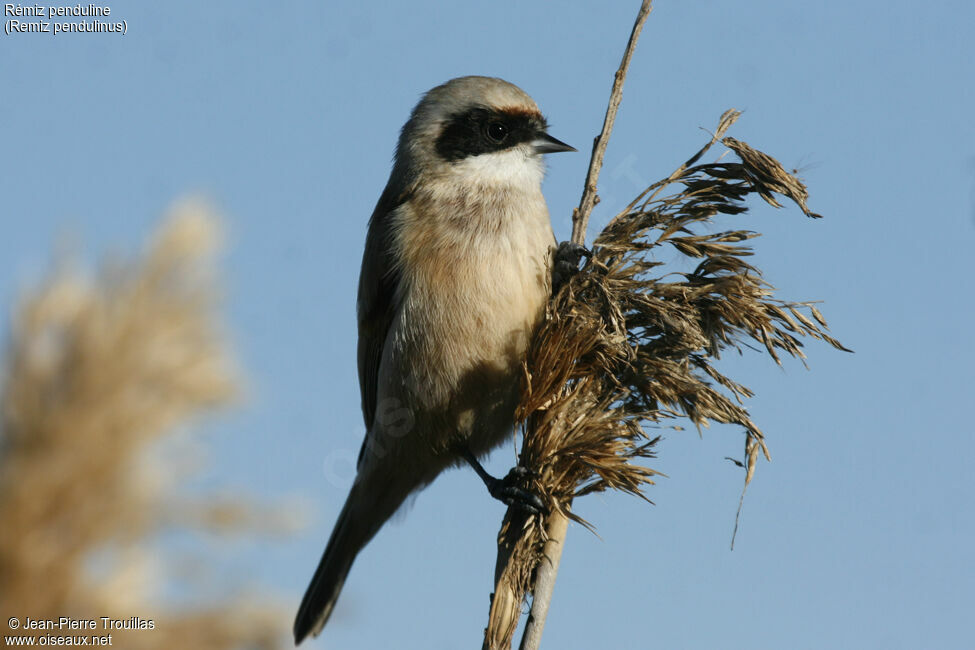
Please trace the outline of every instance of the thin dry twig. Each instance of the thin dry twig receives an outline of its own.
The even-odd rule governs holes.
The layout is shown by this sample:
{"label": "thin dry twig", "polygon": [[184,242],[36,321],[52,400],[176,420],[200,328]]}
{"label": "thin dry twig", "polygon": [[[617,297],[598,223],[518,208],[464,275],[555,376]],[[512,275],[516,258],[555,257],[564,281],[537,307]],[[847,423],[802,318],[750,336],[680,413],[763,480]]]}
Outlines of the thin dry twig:
{"label": "thin dry twig", "polygon": [[571,240],[577,244],[584,245],[589,218],[594,207],[598,201],[597,184],[603,161],[620,103],[625,79],[631,59],[644,24],[652,10],[652,0],[643,0],[628,41],[620,66],[616,72],[601,132],[594,141],[592,155],[579,206],[573,210],[572,222],[573,226]]}

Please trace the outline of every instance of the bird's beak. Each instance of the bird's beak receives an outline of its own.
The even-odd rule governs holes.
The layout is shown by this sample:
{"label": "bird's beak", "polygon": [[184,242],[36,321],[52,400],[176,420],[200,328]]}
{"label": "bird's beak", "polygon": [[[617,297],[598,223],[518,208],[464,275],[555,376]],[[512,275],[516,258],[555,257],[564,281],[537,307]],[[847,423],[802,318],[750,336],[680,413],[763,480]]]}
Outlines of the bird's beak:
{"label": "bird's beak", "polygon": [[539,132],[531,143],[531,145],[536,153],[542,154],[560,152],[575,152],[577,149],[551,136],[544,132]]}

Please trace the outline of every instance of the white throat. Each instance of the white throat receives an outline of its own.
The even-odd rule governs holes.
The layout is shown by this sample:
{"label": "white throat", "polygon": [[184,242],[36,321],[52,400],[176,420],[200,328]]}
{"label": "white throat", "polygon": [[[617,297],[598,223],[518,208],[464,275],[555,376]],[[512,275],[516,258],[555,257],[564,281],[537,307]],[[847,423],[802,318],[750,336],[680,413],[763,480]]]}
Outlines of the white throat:
{"label": "white throat", "polygon": [[544,164],[541,156],[520,146],[498,152],[477,155],[452,163],[450,167],[453,179],[462,186],[525,192],[537,192],[540,188],[544,173]]}

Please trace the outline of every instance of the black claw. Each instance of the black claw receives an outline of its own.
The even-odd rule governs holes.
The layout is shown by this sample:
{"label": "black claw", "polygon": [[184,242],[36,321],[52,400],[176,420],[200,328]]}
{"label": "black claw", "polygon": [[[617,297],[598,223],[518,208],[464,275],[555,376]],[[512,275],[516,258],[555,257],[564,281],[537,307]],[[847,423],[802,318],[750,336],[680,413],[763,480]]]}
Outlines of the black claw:
{"label": "black claw", "polygon": [[516,466],[510,470],[504,479],[493,479],[494,483],[488,485],[489,493],[495,498],[509,506],[513,506],[531,514],[548,513],[544,501],[535,493],[527,489],[520,487],[521,483],[533,473],[521,466]]}
{"label": "black claw", "polygon": [[519,480],[526,480],[531,478],[535,476],[534,472],[527,468],[519,465],[516,465],[509,470],[509,476],[514,475],[515,478]]}
{"label": "black claw", "polygon": [[533,475],[532,471],[520,466],[516,466],[511,469],[504,479],[499,479],[489,475],[469,450],[463,450],[463,456],[484,482],[491,496],[509,506],[515,507],[531,514],[549,513],[543,500],[536,494],[520,486]]}
{"label": "black claw", "polygon": [[553,261],[552,283],[553,293],[557,293],[560,288],[574,275],[579,271],[579,264],[583,257],[590,259],[592,255],[591,251],[579,244],[570,241],[560,242],[556,250]]}
{"label": "black claw", "polygon": [[563,241],[558,246],[556,253],[556,259],[569,261],[572,264],[577,266],[580,260],[584,257],[588,259],[592,257],[592,252],[584,246],[570,241]]}

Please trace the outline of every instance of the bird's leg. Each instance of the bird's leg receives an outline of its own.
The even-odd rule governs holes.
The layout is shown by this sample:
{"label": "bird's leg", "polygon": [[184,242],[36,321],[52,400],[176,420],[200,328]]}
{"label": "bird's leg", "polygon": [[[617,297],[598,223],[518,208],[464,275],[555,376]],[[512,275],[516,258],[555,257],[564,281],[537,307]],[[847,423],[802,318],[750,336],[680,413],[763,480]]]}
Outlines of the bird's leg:
{"label": "bird's leg", "polygon": [[491,496],[507,505],[516,507],[532,514],[545,513],[549,512],[542,499],[536,494],[519,486],[531,473],[528,469],[520,466],[514,466],[502,480],[492,476],[486,471],[470,450],[465,448],[463,452],[463,456],[485,484]]}
{"label": "bird's leg", "polygon": [[579,271],[579,263],[583,257],[588,259],[592,257],[591,251],[579,244],[565,240],[559,244],[555,252],[553,260],[552,279],[553,294],[558,292],[561,287],[574,275]]}

